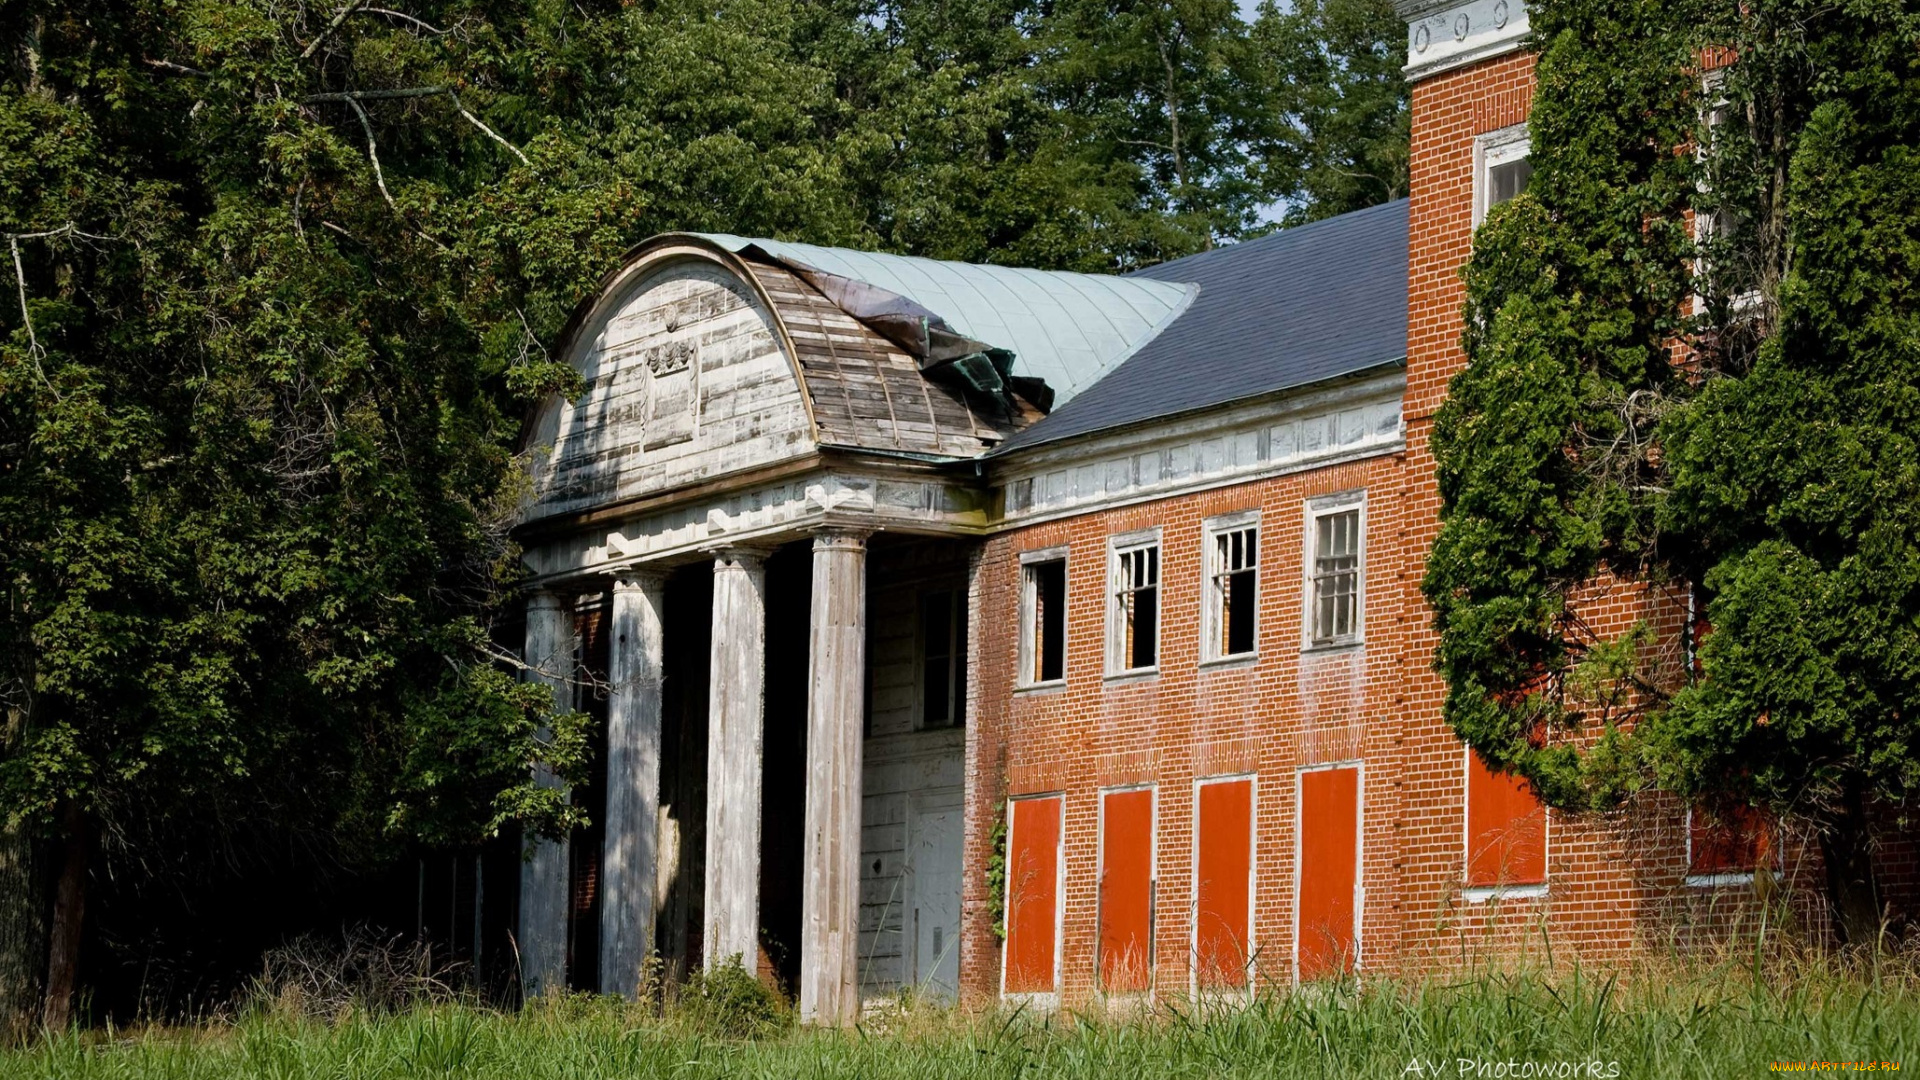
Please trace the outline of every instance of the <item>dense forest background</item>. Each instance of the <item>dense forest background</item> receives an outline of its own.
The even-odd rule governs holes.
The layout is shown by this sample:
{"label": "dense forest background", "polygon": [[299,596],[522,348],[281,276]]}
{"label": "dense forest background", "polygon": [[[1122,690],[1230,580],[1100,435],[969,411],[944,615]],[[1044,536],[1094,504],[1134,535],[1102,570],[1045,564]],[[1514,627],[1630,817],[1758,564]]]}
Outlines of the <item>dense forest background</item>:
{"label": "dense forest background", "polygon": [[70,1001],[93,1001],[96,1016],[200,1008],[228,993],[275,941],[372,910],[425,852],[457,852],[505,835],[572,828],[578,813],[528,778],[536,762],[575,777],[586,758],[583,717],[550,715],[492,644],[517,565],[506,531],[516,493],[515,439],[527,402],[572,383],[545,351],[570,311],[628,246],[659,230],[713,230],[1048,268],[1119,272],[1404,195],[1408,154],[1401,24],[1387,0],[1306,0],[1243,17],[1230,0],[373,0],[0,0],[0,576],[0,1027],[67,1022]]}

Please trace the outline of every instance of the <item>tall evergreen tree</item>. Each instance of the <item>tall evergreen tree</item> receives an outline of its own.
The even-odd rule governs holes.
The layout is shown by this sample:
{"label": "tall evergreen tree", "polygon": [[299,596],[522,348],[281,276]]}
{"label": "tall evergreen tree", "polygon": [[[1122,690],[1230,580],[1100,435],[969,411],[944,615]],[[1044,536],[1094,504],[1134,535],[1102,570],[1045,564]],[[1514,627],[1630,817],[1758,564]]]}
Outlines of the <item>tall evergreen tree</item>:
{"label": "tall evergreen tree", "polygon": [[[1467,366],[1435,425],[1444,523],[1424,580],[1442,634],[1439,663],[1448,680],[1447,721],[1493,764],[1523,774],[1551,804],[1578,809],[1612,806],[1656,786],[1704,807],[1755,805],[1809,828],[1824,856],[1832,923],[1846,942],[1871,943],[1883,914],[1873,872],[1873,824],[1911,829],[1920,774],[1920,306],[1920,16],[1896,0],[1647,5],[1609,0],[1548,0],[1530,12],[1541,57],[1530,133],[1536,169],[1529,193],[1489,215],[1468,270]],[[1574,597],[1599,573],[1690,591],[1704,611],[1696,671],[1661,672],[1646,626],[1609,641],[1588,633]],[[1733,61],[1708,75],[1705,59]]]}

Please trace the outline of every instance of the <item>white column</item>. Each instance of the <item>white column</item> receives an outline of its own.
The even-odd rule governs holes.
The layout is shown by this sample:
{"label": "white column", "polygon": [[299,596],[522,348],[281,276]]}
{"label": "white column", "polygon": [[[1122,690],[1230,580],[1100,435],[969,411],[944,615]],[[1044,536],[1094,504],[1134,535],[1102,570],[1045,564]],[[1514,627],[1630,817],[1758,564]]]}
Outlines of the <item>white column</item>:
{"label": "white column", "polygon": [[[521,868],[518,947],[524,997],[528,999],[566,988],[566,955],[568,932],[570,869],[568,841],[535,839]],[[569,688],[574,660],[572,612],[562,595],[541,591],[527,598],[525,660],[529,678],[550,687],[556,709],[567,710],[572,704]],[[535,767],[535,781],[543,787],[560,787],[562,782],[543,765]]]}
{"label": "white column", "polygon": [[711,970],[736,956],[750,972],[757,966],[764,685],[765,589],[764,552],[729,548],[715,554],[710,673],[704,935],[704,965]]}
{"label": "white column", "polygon": [[633,999],[640,988],[640,968],[654,943],[661,747],[662,623],[664,608],[664,575],[643,569],[619,576],[612,587],[606,766],[605,836],[601,874],[600,989]]}
{"label": "white column", "polygon": [[858,934],[862,791],[863,712],[865,681],[865,535],[831,531],[814,540],[809,651],[810,677],[800,994],[800,1017],[805,1023],[851,1026],[859,1019]]}

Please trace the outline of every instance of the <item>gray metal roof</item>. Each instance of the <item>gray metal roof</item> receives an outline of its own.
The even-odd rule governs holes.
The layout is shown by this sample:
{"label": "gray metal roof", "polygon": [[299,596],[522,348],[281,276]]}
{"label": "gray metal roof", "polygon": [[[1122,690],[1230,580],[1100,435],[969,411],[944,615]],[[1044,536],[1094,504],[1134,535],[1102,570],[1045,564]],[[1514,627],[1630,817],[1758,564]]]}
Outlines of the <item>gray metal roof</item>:
{"label": "gray metal roof", "polygon": [[1105,378],[1003,444],[997,453],[1148,421],[1319,382],[1405,360],[1406,353],[1408,268],[1408,203],[1403,199],[1155,266],[1123,279],[1197,283],[1200,293],[1184,313]]}
{"label": "gray metal roof", "polygon": [[942,316],[959,333],[1015,353],[1015,373],[1043,378],[1055,392],[1056,409],[1118,367],[1187,309],[1198,289],[1179,280],[1107,276],[971,264],[720,234],[699,234],[733,252],[755,244],[768,253],[897,293]]}

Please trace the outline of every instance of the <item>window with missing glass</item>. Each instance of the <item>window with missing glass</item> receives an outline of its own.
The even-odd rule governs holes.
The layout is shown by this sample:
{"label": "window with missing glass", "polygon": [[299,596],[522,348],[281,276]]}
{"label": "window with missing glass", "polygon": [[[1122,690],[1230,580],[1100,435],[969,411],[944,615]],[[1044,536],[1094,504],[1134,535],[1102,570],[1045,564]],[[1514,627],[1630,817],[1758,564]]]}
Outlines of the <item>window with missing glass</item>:
{"label": "window with missing glass", "polygon": [[1157,539],[1115,543],[1112,556],[1110,582],[1108,671],[1115,675],[1155,669],[1158,657],[1160,546]]}
{"label": "window with missing glass", "polygon": [[1751,219],[1739,202],[1730,163],[1740,157],[1742,144],[1752,137],[1726,94],[1723,70],[1708,73],[1703,82],[1702,136],[1696,151],[1701,168],[1694,224],[1700,252],[1698,264],[1698,307],[1704,312],[1712,310],[1714,298],[1724,298],[1730,314],[1740,318],[1761,304]]}
{"label": "window with missing glass", "polygon": [[1203,660],[1220,660],[1253,655],[1257,650],[1256,617],[1258,582],[1259,532],[1257,514],[1243,514],[1214,519],[1206,524],[1205,541],[1207,576],[1202,615]]}
{"label": "window with missing glass", "polygon": [[1473,223],[1477,227],[1492,208],[1515,198],[1527,190],[1533,173],[1526,126],[1522,124],[1480,136],[1475,141],[1474,155],[1475,161]]}
{"label": "window with missing glass", "polygon": [[1058,682],[1064,679],[1067,562],[1063,551],[1032,553],[1022,558],[1022,578],[1020,637],[1020,686],[1032,686]]}
{"label": "window with missing glass", "polygon": [[1306,541],[1306,627],[1309,648],[1353,644],[1361,640],[1364,610],[1364,506],[1357,497],[1323,501],[1309,506]]}
{"label": "window with missing glass", "polygon": [[957,589],[925,591],[921,596],[919,640],[920,694],[920,726],[925,729],[961,726],[964,722],[966,691],[966,593]]}

